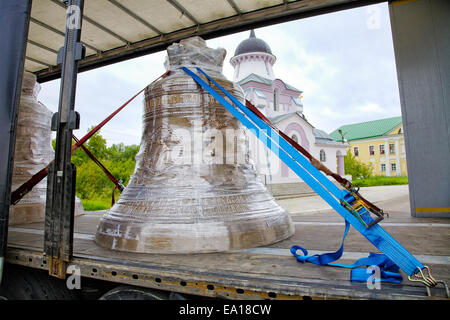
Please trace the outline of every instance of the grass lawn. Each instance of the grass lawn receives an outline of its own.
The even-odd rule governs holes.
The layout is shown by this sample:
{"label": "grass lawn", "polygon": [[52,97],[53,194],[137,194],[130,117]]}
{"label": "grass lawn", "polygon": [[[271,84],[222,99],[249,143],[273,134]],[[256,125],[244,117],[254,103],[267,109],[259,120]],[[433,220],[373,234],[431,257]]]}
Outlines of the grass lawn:
{"label": "grass lawn", "polygon": [[[391,177],[379,176],[375,176],[364,179],[357,179],[352,181],[352,185],[359,187],[369,187],[373,186],[394,185],[399,185],[408,184],[408,177],[406,176]],[[106,210],[111,207],[111,199],[97,199],[93,200],[81,199],[82,204],[85,211],[89,211]]]}
{"label": "grass lawn", "polygon": [[352,181],[352,184],[359,187],[383,186],[386,185],[399,185],[408,184],[408,177],[406,176],[387,177],[385,176],[374,176],[366,179],[357,179]]}
{"label": "grass lawn", "polygon": [[106,210],[110,208],[111,206],[111,200],[105,200],[101,199],[97,200],[93,200],[81,199],[82,204],[85,211],[91,211]]}

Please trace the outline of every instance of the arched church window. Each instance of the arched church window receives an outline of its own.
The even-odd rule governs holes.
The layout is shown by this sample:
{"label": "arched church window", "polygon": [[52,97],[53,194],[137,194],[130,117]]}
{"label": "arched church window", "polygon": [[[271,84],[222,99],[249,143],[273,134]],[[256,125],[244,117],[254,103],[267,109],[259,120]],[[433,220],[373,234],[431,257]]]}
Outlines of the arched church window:
{"label": "arched church window", "polygon": [[320,151],[320,161],[322,162],[326,162],[326,154],[324,150],[322,148]]}
{"label": "arched church window", "polygon": [[293,140],[297,143],[298,143],[298,139],[297,135],[293,134],[291,138],[293,139],[291,140]]}

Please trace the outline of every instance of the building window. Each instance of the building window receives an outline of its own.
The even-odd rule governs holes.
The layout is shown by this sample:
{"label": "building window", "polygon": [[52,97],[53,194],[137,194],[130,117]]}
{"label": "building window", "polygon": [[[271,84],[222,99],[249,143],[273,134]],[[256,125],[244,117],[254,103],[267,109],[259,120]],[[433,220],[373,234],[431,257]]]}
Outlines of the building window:
{"label": "building window", "polygon": [[393,163],[391,165],[391,171],[396,171],[396,165],[397,164]]}
{"label": "building window", "polygon": [[391,154],[395,154],[395,144],[389,144],[389,153]]}
{"label": "building window", "polygon": [[274,90],[273,105],[274,111],[278,111],[279,107],[278,109],[279,97],[279,91],[277,88]]}
{"label": "building window", "polygon": [[359,156],[359,148],[358,147],[354,147],[354,154],[355,156]]}
{"label": "building window", "polygon": [[380,155],[384,155],[385,153],[385,146],[384,145],[380,145],[379,147]]}
{"label": "building window", "polygon": [[369,146],[369,155],[374,155],[375,153],[375,147],[373,146]]}
{"label": "building window", "polygon": [[322,150],[324,149],[320,150],[320,161],[322,162],[326,162],[326,154],[324,150]]}
{"label": "building window", "polygon": [[293,140],[297,143],[298,143],[298,139],[297,135],[293,134],[291,138],[293,139],[291,140]]}
{"label": "building window", "polygon": [[381,172],[386,172],[386,164],[381,164]]}

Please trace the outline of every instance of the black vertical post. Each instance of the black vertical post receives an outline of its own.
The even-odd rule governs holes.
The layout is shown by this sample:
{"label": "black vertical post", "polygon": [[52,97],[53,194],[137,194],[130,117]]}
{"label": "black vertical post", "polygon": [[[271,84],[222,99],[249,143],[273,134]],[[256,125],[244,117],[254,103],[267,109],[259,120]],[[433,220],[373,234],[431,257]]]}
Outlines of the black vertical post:
{"label": "black vertical post", "polygon": [[72,130],[79,128],[79,115],[74,109],[78,61],[84,57],[84,47],[80,44],[83,6],[84,0],[70,0],[67,9],[65,40],[64,45],[58,53],[58,63],[62,63],[62,70],[58,113],[54,114],[52,121],[52,130],[56,130],[55,162],[49,167],[45,224],[44,247],[45,254],[49,257],[49,274],[59,278],[65,278],[67,263],[71,260],[73,249],[73,236],[76,168],[71,162]]}
{"label": "black vertical post", "polygon": [[417,0],[415,1],[394,1],[389,4],[394,49],[398,79],[403,124],[405,135],[406,159],[407,159],[411,215],[417,217],[450,217],[450,36],[450,0]]}
{"label": "black vertical post", "polygon": [[20,99],[22,81],[27,37],[31,7],[31,0],[0,0],[0,42],[2,46],[0,53],[0,154],[0,284],[1,281],[7,242],[11,186],[15,143],[15,138],[18,106]]}

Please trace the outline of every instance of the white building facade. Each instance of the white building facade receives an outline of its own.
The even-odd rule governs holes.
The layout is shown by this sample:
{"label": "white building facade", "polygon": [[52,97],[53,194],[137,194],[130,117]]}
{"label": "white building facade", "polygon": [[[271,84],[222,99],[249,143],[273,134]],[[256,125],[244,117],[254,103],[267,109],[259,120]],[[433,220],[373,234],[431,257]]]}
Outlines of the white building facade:
{"label": "white building facade", "polygon": [[[249,38],[241,42],[236,49],[235,54],[230,61],[234,69],[234,81],[240,85],[244,92],[245,99],[249,100],[255,106],[279,129],[296,141],[314,157],[319,160],[332,171],[344,176],[344,158],[348,145],[335,141],[325,132],[316,128],[306,120],[303,111],[303,106],[301,100],[302,91],[275,77],[273,69],[276,59],[267,43],[256,37],[252,29]],[[258,141],[254,135],[249,135],[251,157],[257,169],[267,184],[280,184],[301,182],[300,178],[294,173],[270,151],[266,149],[262,143]]]}

